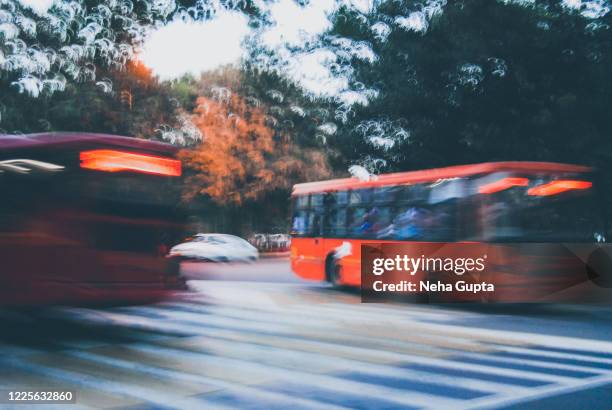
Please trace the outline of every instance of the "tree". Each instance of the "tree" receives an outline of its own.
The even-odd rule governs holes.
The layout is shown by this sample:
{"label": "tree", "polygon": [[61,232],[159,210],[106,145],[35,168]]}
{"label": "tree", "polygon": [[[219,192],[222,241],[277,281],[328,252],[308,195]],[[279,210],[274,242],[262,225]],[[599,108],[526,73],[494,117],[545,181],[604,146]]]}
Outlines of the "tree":
{"label": "tree", "polygon": [[3,88],[9,85],[19,92],[27,94],[32,97],[64,90],[67,83],[72,82],[95,81],[98,67],[121,68],[133,57],[134,49],[142,40],[149,25],[157,21],[166,21],[176,9],[174,1],[145,1],[109,2],[92,0],[41,2],[6,0],[0,4],[0,36],[1,44],[0,63],[1,83]]}
{"label": "tree", "polygon": [[208,229],[244,233],[255,231],[282,231],[287,229],[290,191],[294,183],[327,178],[332,174],[328,162],[328,153],[319,128],[328,122],[332,107],[308,99],[298,87],[272,74],[254,70],[246,63],[239,67],[229,66],[203,74],[197,79],[187,76],[172,83],[172,89],[183,107],[194,106],[192,121],[201,133],[203,141],[198,147],[183,152],[188,177],[185,197],[194,209],[194,214],[202,214]]}
{"label": "tree", "polygon": [[[333,104],[330,100],[314,98],[306,93],[299,85],[277,74],[262,69],[252,62],[251,58],[246,58],[238,68],[230,65],[211,72],[203,73],[198,80],[187,77],[173,83],[175,92],[185,96],[181,100],[184,106],[189,104],[189,99],[193,97],[193,93],[220,101],[235,93],[247,99],[250,104],[260,106],[265,109],[268,126],[272,128],[279,138],[288,138],[294,143],[304,147],[318,149],[325,146],[328,150],[327,142],[336,133],[337,125],[334,119]],[[257,52],[262,50],[251,51]]]}
{"label": "tree", "polygon": [[[337,147],[346,165],[361,161],[377,171],[403,170],[491,160],[548,160],[590,164],[606,167],[612,151],[612,121],[607,113],[612,92],[612,84],[609,79],[612,66],[612,15],[608,1],[581,1],[576,2],[545,0],[522,1],[500,0],[478,0],[463,2],[394,0],[380,2],[368,15],[344,6],[334,15],[334,27],[322,37],[322,47],[333,50],[339,67],[348,67],[349,77],[352,92],[369,92],[366,104],[352,104],[339,131]],[[372,58],[362,57],[368,49]]]}
{"label": "tree", "polygon": [[289,141],[277,138],[275,132],[268,124],[269,119],[263,107],[251,104],[247,99],[236,94],[230,94],[221,102],[205,97],[198,98],[193,121],[203,135],[203,143],[195,149],[184,151],[182,156],[192,173],[187,182],[186,199],[192,199],[199,195],[208,196],[221,205],[241,205],[249,201],[261,200],[269,192],[279,190],[288,192],[294,182],[305,179],[316,179],[327,175],[327,166],[323,152],[312,150],[301,150]]}
{"label": "tree", "polygon": [[181,156],[185,167],[186,179],[184,197],[195,215],[200,215],[207,229],[246,234],[254,231],[287,230],[290,189],[295,182],[319,179],[330,176],[325,153],[320,150],[301,147],[290,140],[279,135],[271,126],[266,107],[232,91],[221,99],[198,97],[192,120],[202,135],[202,143],[197,147],[183,150]]}
{"label": "tree", "polygon": [[[101,90],[112,90],[113,73],[123,70],[129,62],[134,60],[136,54],[150,30],[175,18],[197,20],[211,19],[222,8],[238,10],[248,15],[252,24],[266,23],[265,1],[166,0],[1,0],[0,5],[0,128],[10,132],[17,130],[45,129],[46,123],[44,118],[30,116],[29,98],[49,97],[58,92],[67,91],[77,93],[84,84],[83,95],[98,95],[90,85],[95,84]],[[13,116],[21,117],[27,120],[21,126]]]}
{"label": "tree", "polygon": [[50,95],[40,96],[33,105],[30,96],[17,94],[11,97],[12,103],[6,107],[3,128],[8,132],[75,131],[105,133],[160,140],[181,145],[191,145],[200,139],[199,131],[191,124],[190,113],[182,107],[168,84],[160,83],[150,70],[136,61],[127,64],[124,69],[116,71],[105,71],[103,85],[92,83],[68,84],[64,91]]}

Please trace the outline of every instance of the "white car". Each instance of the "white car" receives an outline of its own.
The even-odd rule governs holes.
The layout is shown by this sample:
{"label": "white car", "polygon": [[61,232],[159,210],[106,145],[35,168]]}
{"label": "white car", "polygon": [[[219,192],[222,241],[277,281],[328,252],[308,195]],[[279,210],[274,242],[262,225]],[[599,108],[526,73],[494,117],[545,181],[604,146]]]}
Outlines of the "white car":
{"label": "white car", "polygon": [[245,262],[257,260],[259,256],[257,249],[245,240],[234,235],[213,233],[211,234],[197,234],[185,242],[175,246],[170,251],[169,256],[210,261],[215,262],[232,262],[236,261]]}

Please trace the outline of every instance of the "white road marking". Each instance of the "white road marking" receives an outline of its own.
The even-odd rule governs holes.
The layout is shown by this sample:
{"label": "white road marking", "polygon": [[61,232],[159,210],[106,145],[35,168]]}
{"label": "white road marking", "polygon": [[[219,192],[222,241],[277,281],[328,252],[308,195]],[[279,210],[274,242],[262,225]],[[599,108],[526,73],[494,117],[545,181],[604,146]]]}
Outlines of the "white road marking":
{"label": "white road marking", "polygon": [[[407,306],[339,304],[333,293],[319,292],[299,285],[251,284],[241,292],[235,293],[236,283],[206,282],[199,285],[206,294],[214,295],[214,299],[200,295],[189,296],[183,301],[167,302],[154,306],[99,310],[70,308],[56,311],[53,316],[68,323],[113,326],[134,334],[136,342],[116,342],[93,338],[51,340],[53,344],[63,346],[62,354],[132,373],[137,381],[138,376],[213,386],[220,389],[194,398],[117,382],[109,370],[100,377],[29,362],[30,355],[46,355],[44,348],[32,348],[3,344],[0,348],[4,355],[0,362],[40,375],[56,378],[72,385],[136,399],[155,405],[175,407],[215,406],[215,391],[232,393],[220,401],[231,403],[232,397],[251,397],[254,403],[294,404],[300,408],[340,408],[309,397],[274,391],[274,385],[264,381],[247,385],[223,378],[223,372],[206,374],[207,363],[215,368],[262,375],[276,383],[287,383],[316,391],[333,391],[338,398],[362,397],[393,402],[399,405],[429,408],[485,409],[542,398],[612,383],[612,358],[600,355],[612,353],[612,342],[524,332],[494,330],[453,324],[453,320],[479,317],[483,315],[451,310]],[[119,358],[96,352],[95,348],[105,345],[123,347],[178,363],[187,360],[203,369],[201,374],[129,360],[129,356]],[[384,380],[413,380],[433,386],[426,393],[397,386],[384,386]],[[450,397],[448,391],[454,388],[482,392],[484,396],[471,399]],[[591,377],[573,377],[554,374],[554,370],[593,373]],[[497,367],[500,363],[536,366],[543,370]],[[502,378],[513,378],[539,385],[533,386],[512,384]],[[478,359],[480,363],[465,363],[452,357]],[[368,382],[368,377],[379,377],[378,382]],[[571,346],[572,352],[558,351]],[[467,372],[476,372],[483,376],[474,376]],[[494,355],[504,351],[511,355]],[[293,297],[291,304],[282,302]]]}

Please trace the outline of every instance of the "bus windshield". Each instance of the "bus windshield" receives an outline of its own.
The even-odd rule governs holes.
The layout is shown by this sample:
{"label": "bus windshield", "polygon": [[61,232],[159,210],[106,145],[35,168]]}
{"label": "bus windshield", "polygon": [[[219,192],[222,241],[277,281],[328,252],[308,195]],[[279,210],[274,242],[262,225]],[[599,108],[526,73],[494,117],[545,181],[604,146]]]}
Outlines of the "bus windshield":
{"label": "bus windshield", "polygon": [[480,215],[483,240],[500,242],[511,241],[538,242],[602,242],[605,238],[604,226],[595,196],[591,190],[566,192],[557,195],[543,196],[530,196],[509,190],[484,199],[480,211]]}

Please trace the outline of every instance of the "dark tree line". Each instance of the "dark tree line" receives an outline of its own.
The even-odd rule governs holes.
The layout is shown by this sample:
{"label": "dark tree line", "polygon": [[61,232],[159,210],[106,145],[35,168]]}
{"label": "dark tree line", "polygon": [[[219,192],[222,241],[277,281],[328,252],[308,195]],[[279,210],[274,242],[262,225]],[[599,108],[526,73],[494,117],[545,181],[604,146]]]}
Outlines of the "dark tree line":
{"label": "dark tree line", "polygon": [[558,1],[517,2],[484,0],[437,2],[404,0],[383,2],[366,16],[345,6],[335,15],[333,29],[323,37],[323,45],[330,46],[340,38],[369,44],[378,58],[374,63],[339,56],[341,63],[350,65],[354,71],[351,81],[354,88],[375,89],[379,94],[366,106],[355,105],[346,123],[341,127],[337,142],[340,152],[340,161],[347,165],[367,157],[386,160],[385,170],[403,170],[482,161],[507,160],[545,160],[592,164],[607,169],[612,155],[612,121],[610,115],[612,96],[612,14],[605,10],[570,9]]}

